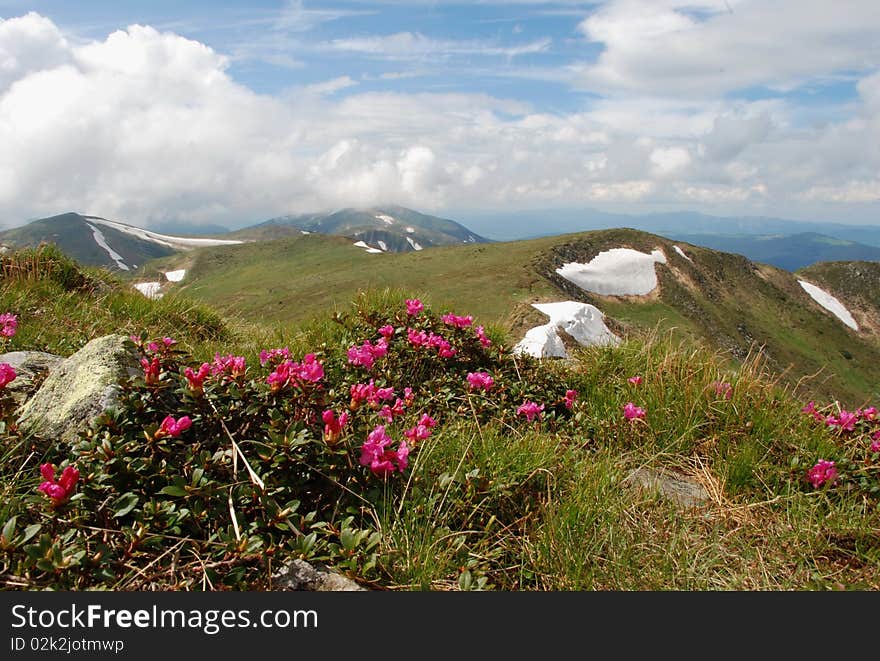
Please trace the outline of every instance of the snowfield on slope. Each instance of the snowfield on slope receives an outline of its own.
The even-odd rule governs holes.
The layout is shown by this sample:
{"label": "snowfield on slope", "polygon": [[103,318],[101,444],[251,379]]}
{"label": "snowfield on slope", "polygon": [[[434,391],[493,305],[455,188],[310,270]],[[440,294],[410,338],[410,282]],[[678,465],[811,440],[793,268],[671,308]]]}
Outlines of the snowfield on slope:
{"label": "snowfield on slope", "polygon": [[617,345],[621,340],[605,326],[603,313],[593,305],[572,301],[565,301],[554,303],[532,304],[532,306],[549,317],[549,323],[530,329],[525,336],[514,348],[515,353],[528,354],[538,358],[551,357],[560,357],[565,359],[568,355],[557,329],[562,329],[583,346],[602,345]]}
{"label": "snowfield on slope", "polygon": [[199,247],[203,247],[240,244],[244,241],[236,240],[228,240],[201,238],[187,238],[161,234],[140,228],[113,221],[91,216],[83,216],[91,222],[112,228],[143,240],[173,248],[187,250]]}
{"label": "snowfield on slope", "polygon": [[811,297],[817,303],[825,309],[832,313],[846,325],[854,330],[859,330],[858,325],[846,307],[837,299],[832,295],[817,286],[802,280],[797,280],[801,286]]}
{"label": "snowfield on slope", "polygon": [[163,296],[163,292],[161,292],[161,283],[157,282],[143,282],[141,283],[135,283],[134,287],[146,297],[152,299],[158,299]]}
{"label": "snowfield on slope", "polygon": [[692,263],[693,263],[693,260],[686,254],[684,252],[678,245],[674,245],[673,248],[675,252],[688,261]]}
{"label": "snowfield on slope", "polygon": [[131,270],[124,262],[122,256],[114,251],[108,244],[104,235],[99,229],[90,223],[85,223],[92,229],[95,242],[114,260],[118,268],[127,271]]}
{"label": "snowfield on slope", "polygon": [[171,282],[178,282],[182,281],[186,273],[186,269],[173,270],[175,271],[164,272],[166,279]]}
{"label": "snowfield on slope", "polygon": [[657,249],[648,254],[629,248],[614,248],[600,253],[586,264],[569,262],[556,269],[556,273],[585,290],[600,295],[647,295],[655,289],[658,283],[655,268],[656,263],[667,263],[666,256],[661,250]]}

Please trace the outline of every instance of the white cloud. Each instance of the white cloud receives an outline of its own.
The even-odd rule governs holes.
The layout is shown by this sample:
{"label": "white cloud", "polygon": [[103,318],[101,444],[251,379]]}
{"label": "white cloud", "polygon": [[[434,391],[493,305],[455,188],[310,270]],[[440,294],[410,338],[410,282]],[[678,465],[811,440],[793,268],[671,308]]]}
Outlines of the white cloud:
{"label": "white cloud", "polygon": [[[46,18],[30,14],[0,22],[0,187],[0,220],[19,225],[24,219],[75,210],[143,224],[171,219],[239,224],[289,212],[393,202],[424,209],[636,204],[699,207],[705,210],[823,210],[877,204],[880,150],[867,148],[880,143],[880,71],[863,74],[848,112],[837,120],[813,124],[798,123],[792,102],[734,100],[632,92],[597,100],[580,112],[544,113],[523,102],[474,93],[363,93],[347,75],[293,89],[283,98],[257,94],[232,80],[226,71],[231,59],[194,40],[136,25],[89,44],[72,43]],[[650,23],[655,33],[669,28],[663,21]]]}
{"label": "white cloud", "polygon": [[831,5],[823,0],[775,0],[769,3],[746,0],[610,0],[580,23],[580,30],[588,40],[603,44],[604,50],[596,62],[582,66],[579,84],[598,91],[707,97],[756,86],[786,89],[844,71],[865,71],[880,67],[880,41],[876,39],[880,26],[876,0],[853,0]]}
{"label": "white cloud", "polygon": [[446,40],[431,38],[417,32],[399,32],[390,35],[336,39],[329,42],[324,47],[330,50],[354,52],[392,60],[421,59],[432,56],[446,57],[467,55],[515,57],[521,55],[545,52],[553,42],[547,38],[514,46],[500,46],[491,42],[476,40]]}

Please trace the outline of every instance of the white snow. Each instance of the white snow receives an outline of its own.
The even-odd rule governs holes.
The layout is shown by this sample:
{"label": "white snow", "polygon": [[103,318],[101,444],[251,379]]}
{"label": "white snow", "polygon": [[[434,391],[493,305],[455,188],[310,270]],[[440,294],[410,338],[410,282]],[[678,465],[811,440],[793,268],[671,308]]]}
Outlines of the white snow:
{"label": "white snow", "polygon": [[381,240],[377,241],[379,247],[382,251],[386,251],[388,250],[387,246],[385,242]]}
{"label": "white snow", "polygon": [[419,243],[415,241],[410,237],[406,237],[406,239],[409,244],[415,251],[419,251],[423,250],[423,248]]}
{"label": "white snow", "polygon": [[693,260],[686,254],[684,252],[678,245],[674,245],[673,248],[675,252],[685,259],[693,263]]}
{"label": "white snow", "polygon": [[114,251],[107,242],[103,234],[100,230],[90,223],[85,223],[92,229],[95,242],[103,249],[107,252],[110,257],[114,260],[119,268],[127,271],[131,269],[124,263],[122,256]]}
{"label": "white snow", "polygon": [[311,233],[310,231],[302,230],[300,230],[300,233],[303,235],[310,235]]}
{"label": "white snow", "polygon": [[367,249],[369,248],[368,244],[361,240],[360,240],[352,244],[356,247]]}
{"label": "white snow", "polygon": [[389,225],[395,224],[396,220],[394,217],[385,214],[377,214],[373,217]]}
{"label": "white snow", "polygon": [[135,283],[134,287],[149,299],[157,299],[162,297],[161,286],[160,282],[143,282],[141,283]]}
{"label": "white snow", "polygon": [[91,216],[85,216],[92,222],[106,226],[147,241],[173,248],[182,249],[190,249],[198,247],[240,244],[244,242],[238,240],[226,240],[203,238],[188,238],[178,237],[156,233],[151,231],[117,222]]}
{"label": "white snow", "polygon": [[523,340],[514,347],[514,352],[528,354],[539,358],[546,357],[567,357],[567,352],[557,331],[561,328],[580,344],[584,346],[617,344],[621,340],[609,330],[604,322],[604,315],[599,309],[591,305],[574,301],[557,302],[531,305],[551,318],[549,323],[529,330]]}
{"label": "white snow", "polygon": [[829,293],[812,284],[802,280],[797,280],[802,288],[821,306],[836,316],[846,325],[854,330],[859,330],[858,325],[846,307],[837,299]]}
{"label": "white snow", "polygon": [[180,282],[184,277],[186,273],[185,269],[176,270],[163,273],[167,280],[171,282]]}
{"label": "white snow", "polygon": [[379,254],[383,253],[383,251],[379,249],[368,247],[366,250],[367,253],[374,254]]}
{"label": "white snow", "polygon": [[405,229],[407,233],[414,233],[415,231],[415,229],[413,227],[407,226]]}
{"label": "white snow", "polygon": [[657,248],[648,254],[627,248],[616,248],[601,252],[587,264],[572,262],[564,264],[555,272],[587,291],[602,295],[646,295],[655,289],[658,283],[654,263],[666,263],[665,254]]}

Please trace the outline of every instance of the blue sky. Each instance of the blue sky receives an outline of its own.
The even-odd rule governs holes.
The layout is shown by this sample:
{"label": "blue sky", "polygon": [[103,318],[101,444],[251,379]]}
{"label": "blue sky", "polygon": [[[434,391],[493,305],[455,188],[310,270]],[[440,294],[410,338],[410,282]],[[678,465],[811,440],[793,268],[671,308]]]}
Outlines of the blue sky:
{"label": "blue sky", "polygon": [[0,216],[6,222],[74,209],[147,224],[172,220],[237,224],[283,213],[396,202],[427,211],[592,207],[627,212],[692,209],[719,214],[769,215],[848,222],[880,222],[880,19],[873,0],[604,0],[593,2],[369,2],[365,1],[147,2],[0,0],[0,139],[7,147],[0,156]]}

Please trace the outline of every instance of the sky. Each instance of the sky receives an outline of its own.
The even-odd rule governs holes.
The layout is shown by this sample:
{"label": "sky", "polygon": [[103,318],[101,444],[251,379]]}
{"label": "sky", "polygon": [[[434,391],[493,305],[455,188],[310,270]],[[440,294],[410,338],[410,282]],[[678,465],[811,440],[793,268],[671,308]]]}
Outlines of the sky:
{"label": "sky", "polygon": [[690,209],[716,215],[751,215],[880,225],[880,15],[875,0],[717,0],[473,1],[259,0],[255,1],[109,0],[0,1],[0,227],[72,210],[146,226],[174,221],[239,227],[283,214],[395,203],[442,215],[558,208],[590,208],[628,213]]}

